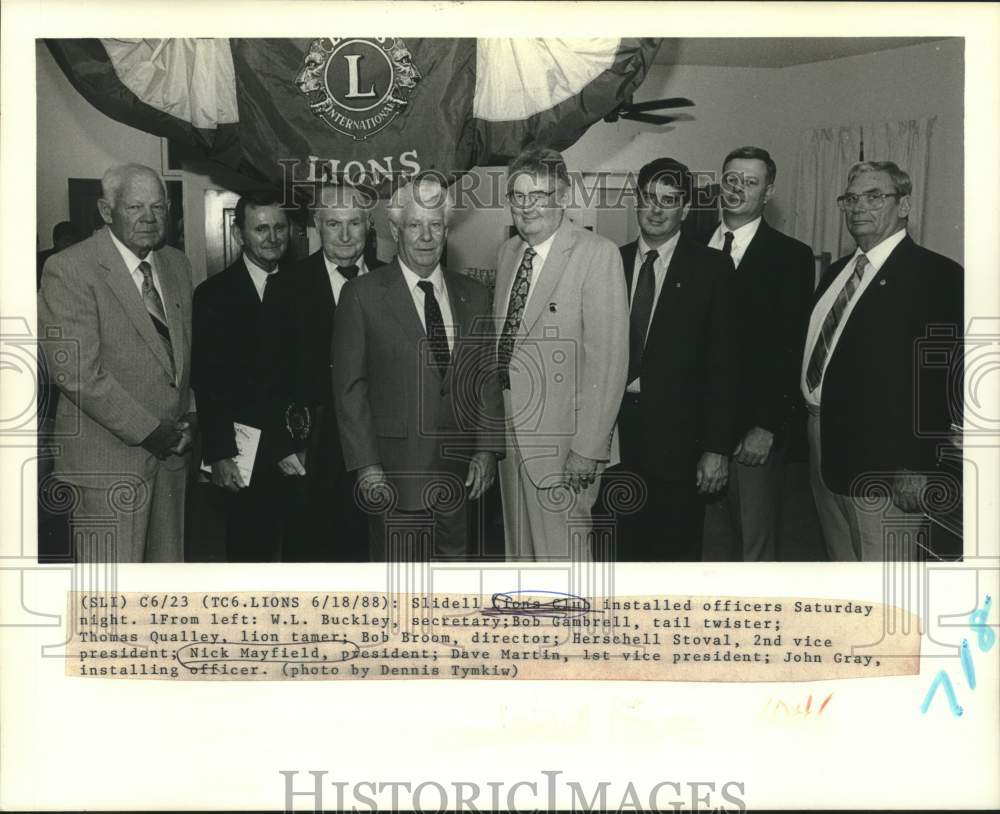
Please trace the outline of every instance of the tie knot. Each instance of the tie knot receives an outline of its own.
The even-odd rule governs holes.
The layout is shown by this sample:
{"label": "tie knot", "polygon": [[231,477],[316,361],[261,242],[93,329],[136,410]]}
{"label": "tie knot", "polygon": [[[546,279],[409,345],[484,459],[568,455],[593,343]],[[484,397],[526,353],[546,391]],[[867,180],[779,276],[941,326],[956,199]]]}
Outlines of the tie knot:
{"label": "tie knot", "polygon": [[538,254],[530,245],[525,250],[524,255],[524,259],[530,261]]}
{"label": "tie knot", "polygon": [[347,279],[353,279],[359,274],[359,267],[355,264],[351,264],[349,265],[341,266],[339,265],[336,267],[338,272]]}
{"label": "tie knot", "polygon": [[424,292],[425,296],[434,296],[434,287],[432,282],[424,280],[426,281],[419,281],[417,284],[420,289]]}
{"label": "tie knot", "polygon": [[138,269],[145,279],[148,280],[151,278],[152,271],[151,266],[147,261],[141,261],[139,265],[138,264]]}
{"label": "tie knot", "polygon": [[862,278],[865,271],[868,267],[870,263],[865,254],[859,255],[855,265],[854,274],[860,279]]}
{"label": "tie knot", "polygon": [[659,257],[659,254],[657,250],[653,249],[647,252],[645,256],[645,261],[652,263],[656,261]]}

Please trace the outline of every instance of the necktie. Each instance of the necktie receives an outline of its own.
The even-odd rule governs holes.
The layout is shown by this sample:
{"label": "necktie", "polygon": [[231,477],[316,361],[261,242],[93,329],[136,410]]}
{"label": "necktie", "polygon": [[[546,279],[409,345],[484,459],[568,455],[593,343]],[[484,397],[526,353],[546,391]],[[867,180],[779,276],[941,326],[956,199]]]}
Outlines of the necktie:
{"label": "necktie", "polygon": [[515,275],[511,291],[507,315],[501,333],[497,349],[499,375],[502,389],[510,389],[509,367],[513,351],[515,337],[520,325],[531,281],[533,259],[536,255],[535,250],[529,246],[525,251],[520,265]]}
{"label": "necktie", "polygon": [[339,273],[348,280],[355,278],[359,272],[359,267],[355,264],[349,264],[351,265],[342,266],[338,265],[336,268]]}
{"label": "necktie", "polygon": [[865,255],[861,253],[856,262],[854,271],[841,289],[831,309],[825,318],[810,359],[806,375],[806,383],[811,393],[819,386],[831,344],[844,313],[859,285],[869,262]]}
{"label": "necktie", "polygon": [[731,255],[732,246],[734,238],[734,233],[730,231],[726,231],[724,234],[724,241],[721,251],[727,255]]}
{"label": "necktie", "polygon": [[142,288],[142,296],[145,307],[150,317],[154,327],[164,346],[171,364],[171,369],[175,372],[175,364],[170,334],[162,301],[153,283],[151,265],[146,261],[141,261],[138,268],[143,277]]}
{"label": "necktie", "polygon": [[629,335],[629,356],[628,379],[629,383],[639,377],[644,346],[653,307],[655,292],[654,264],[658,257],[657,250],[650,250],[645,256],[636,281],[630,316]]}
{"label": "necktie", "polygon": [[444,376],[450,361],[449,347],[441,310],[435,296],[433,284],[429,281],[421,281],[416,284],[424,292],[424,308],[425,328],[435,360],[440,372]]}

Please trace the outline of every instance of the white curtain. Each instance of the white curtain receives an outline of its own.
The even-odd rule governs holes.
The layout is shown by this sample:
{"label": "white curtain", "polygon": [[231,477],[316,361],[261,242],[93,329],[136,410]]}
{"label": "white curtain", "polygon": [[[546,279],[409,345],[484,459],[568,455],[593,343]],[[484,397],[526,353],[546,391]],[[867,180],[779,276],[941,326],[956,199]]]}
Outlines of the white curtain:
{"label": "white curtain", "polygon": [[829,252],[834,260],[854,250],[854,243],[844,224],[844,219],[836,204],[836,198],[845,189],[848,169],[859,160],[863,137],[864,157],[866,161],[893,161],[910,175],[913,183],[908,231],[915,240],[920,242],[930,148],[930,138],[935,116],[927,116],[917,119],[904,121],[810,129],[801,134],[793,196],[791,233],[812,247],[815,253]]}

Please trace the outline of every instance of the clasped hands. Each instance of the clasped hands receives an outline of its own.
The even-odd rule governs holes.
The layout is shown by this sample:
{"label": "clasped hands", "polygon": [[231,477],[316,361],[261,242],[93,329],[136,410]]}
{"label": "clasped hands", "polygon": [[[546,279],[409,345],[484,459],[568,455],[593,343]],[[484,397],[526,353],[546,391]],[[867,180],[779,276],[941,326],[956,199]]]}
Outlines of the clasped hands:
{"label": "clasped hands", "polygon": [[164,460],[171,455],[184,455],[192,446],[198,429],[197,416],[192,412],[186,414],[176,421],[161,420],[158,426],[141,442],[141,446],[160,460]]}

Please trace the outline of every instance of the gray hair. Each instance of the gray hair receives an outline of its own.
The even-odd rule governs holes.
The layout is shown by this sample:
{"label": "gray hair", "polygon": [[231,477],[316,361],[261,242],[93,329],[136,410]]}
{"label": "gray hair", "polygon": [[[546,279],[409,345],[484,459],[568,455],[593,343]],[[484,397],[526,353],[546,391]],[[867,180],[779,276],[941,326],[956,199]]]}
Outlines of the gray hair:
{"label": "gray hair", "polygon": [[166,199],[166,189],[162,179],[158,173],[148,166],[136,163],[129,163],[112,167],[105,172],[101,179],[102,197],[111,207],[115,206],[119,192],[133,177],[144,174],[154,177],[160,185]]}
{"label": "gray hair", "polygon": [[554,179],[564,190],[570,186],[570,179],[565,161],[561,153],[553,148],[532,145],[523,149],[521,153],[512,160],[508,167],[507,186],[509,191],[518,175],[526,173],[540,179]]}
{"label": "gray hair", "polygon": [[866,172],[886,172],[896,188],[896,192],[902,197],[912,194],[912,182],[909,175],[896,164],[890,161],[874,162],[864,161],[855,163],[849,170],[847,182],[849,187],[858,174]]}
{"label": "gray hair", "polygon": [[309,208],[313,218],[329,207],[350,206],[357,208],[370,217],[374,208],[377,197],[372,190],[347,183],[327,183],[322,184],[317,187],[315,197]]}
{"label": "gray hair", "polygon": [[450,219],[454,205],[451,193],[436,174],[426,174],[414,178],[412,182],[397,188],[386,205],[386,212],[389,220],[398,227],[401,225],[407,210],[411,206],[430,209],[443,208],[445,223]]}

